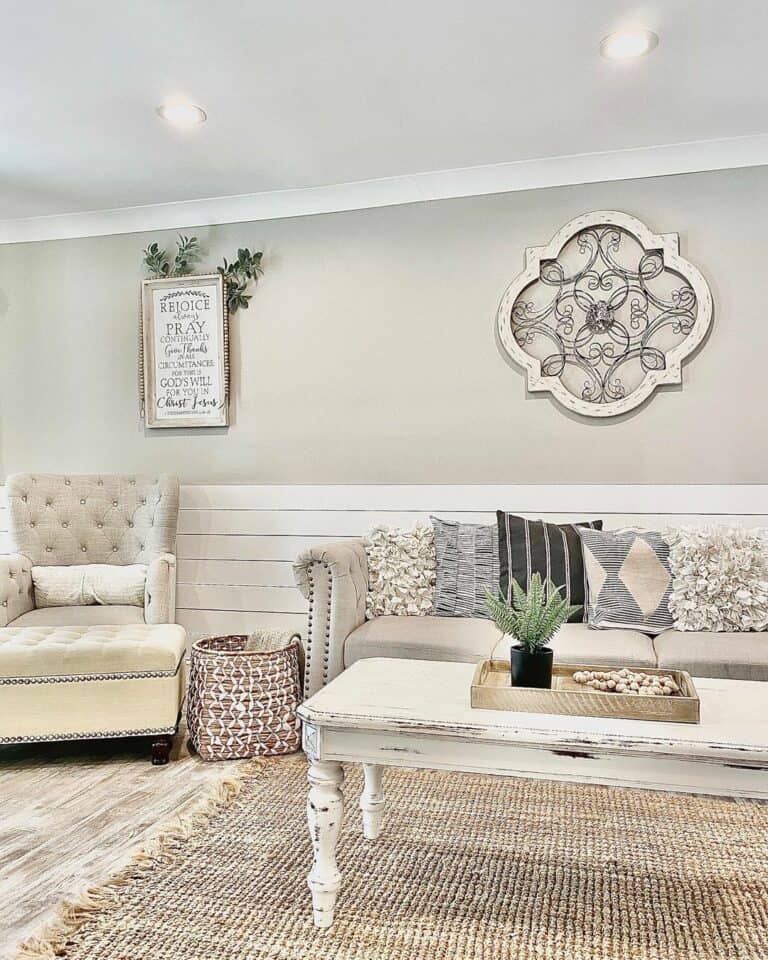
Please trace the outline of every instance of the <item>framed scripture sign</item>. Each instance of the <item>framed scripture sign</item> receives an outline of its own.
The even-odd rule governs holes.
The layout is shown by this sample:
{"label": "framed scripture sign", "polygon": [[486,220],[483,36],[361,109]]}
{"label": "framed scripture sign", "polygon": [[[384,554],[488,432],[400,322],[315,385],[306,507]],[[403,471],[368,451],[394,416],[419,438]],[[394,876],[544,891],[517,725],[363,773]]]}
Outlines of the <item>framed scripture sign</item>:
{"label": "framed scripture sign", "polygon": [[142,281],[140,360],[140,392],[146,426],[152,428],[228,426],[229,371],[227,302],[223,276],[213,275],[152,279]]}

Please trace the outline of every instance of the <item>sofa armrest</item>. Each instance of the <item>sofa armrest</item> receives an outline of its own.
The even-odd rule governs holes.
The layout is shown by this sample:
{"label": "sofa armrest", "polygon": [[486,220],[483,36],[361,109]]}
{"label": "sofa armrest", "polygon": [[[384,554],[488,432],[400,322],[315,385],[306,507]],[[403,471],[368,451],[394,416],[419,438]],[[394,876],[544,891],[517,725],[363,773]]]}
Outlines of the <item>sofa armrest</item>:
{"label": "sofa armrest", "polygon": [[323,544],[303,552],[294,563],[294,575],[298,588],[309,601],[309,614],[305,650],[305,665],[304,688],[305,696],[310,696],[344,670],[344,644],[350,633],[364,622],[368,581],[367,559],[362,538],[334,543]]}
{"label": "sofa armrest", "polygon": [[0,556],[0,627],[12,625],[12,621],[35,608],[31,560],[20,554],[8,554]]}
{"label": "sofa armrest", "polygon": [[171,554],[164,554],[150,561],[148,566],[145,593],[145,622],[149,624],[166,624],[175,622],[176,557]]}

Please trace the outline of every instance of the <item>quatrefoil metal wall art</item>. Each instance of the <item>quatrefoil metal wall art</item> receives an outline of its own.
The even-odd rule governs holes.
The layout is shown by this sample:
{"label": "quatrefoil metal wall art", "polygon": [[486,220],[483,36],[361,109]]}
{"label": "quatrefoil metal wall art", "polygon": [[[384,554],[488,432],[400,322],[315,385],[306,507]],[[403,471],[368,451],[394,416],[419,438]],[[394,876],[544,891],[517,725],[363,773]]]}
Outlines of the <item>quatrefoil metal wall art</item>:
{"label": "quatrefoil metal wall art", "polygon": [[497,335],[501,346],[510,359],[526,370],[529,391],[549,391],[560,404],[577,413],[593,417],[613,417],[640,406],[660,385],[682,383],[682,363],[702,343],[712,323],[713,307],[711,291],[698,268],[680,256],[678,234],[654,234],[637,218],[615,211],[598,211],[581,216],[567,223],[545,247],[525,248],[525,269],[508,286],[497,313]]}

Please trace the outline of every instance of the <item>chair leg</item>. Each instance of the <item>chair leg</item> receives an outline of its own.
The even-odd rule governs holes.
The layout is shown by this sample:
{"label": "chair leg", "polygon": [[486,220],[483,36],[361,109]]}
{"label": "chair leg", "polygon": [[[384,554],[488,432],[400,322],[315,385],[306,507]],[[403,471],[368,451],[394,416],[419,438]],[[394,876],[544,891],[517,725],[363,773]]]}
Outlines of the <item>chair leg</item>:
{"label": "chair leg", "polygon": [[151,761],[153,765],[164,765],[168,763],[170,756],[172,737],[166,734],[154,737],[152,741],[151,754]]}

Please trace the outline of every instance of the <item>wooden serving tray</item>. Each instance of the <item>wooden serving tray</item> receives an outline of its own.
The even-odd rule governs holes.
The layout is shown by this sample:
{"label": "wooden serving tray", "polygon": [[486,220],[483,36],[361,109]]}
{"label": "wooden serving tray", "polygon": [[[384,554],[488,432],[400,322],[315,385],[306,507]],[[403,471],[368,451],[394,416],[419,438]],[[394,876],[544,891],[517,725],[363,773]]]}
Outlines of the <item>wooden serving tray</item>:
{"label": "wooden serving tray", "polygon": [[680,688],[681,693],[663,697],[650,697],[598,691],[575,682],[572,678],[576,671],[621,669],[621,666],[567,665],[554,664],[551,690],[511,686],[510,667],[507,660],[484,660],[477,665],[471,688],[471,707],[476,708],[531,713],[539,713],[689,723],[698,723],[700,718],[700,701],[690,675],[685,671],[648,668],[631,668],[649,674],[672,676]]}

